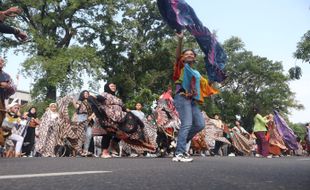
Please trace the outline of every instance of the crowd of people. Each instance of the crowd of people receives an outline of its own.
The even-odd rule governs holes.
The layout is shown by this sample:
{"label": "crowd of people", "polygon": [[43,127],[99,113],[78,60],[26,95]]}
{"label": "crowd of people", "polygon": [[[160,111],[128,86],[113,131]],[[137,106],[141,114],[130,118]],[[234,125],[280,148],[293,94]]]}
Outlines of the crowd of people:
{"label": "crowd of people", "polygon": [[[174,101],[168,91],[158,100],[158,105],[150,116],[143,113],[143,103],[137,102],[133,110],[128,109],[120,102],[107,107],[106,100],[116,89],[116,85],[108,82],[105,86],[105,92],[96,96],[92,95],[86,90],[82,91],[76,101],[73,97],[66,96],[55,103],[50,104],[41,118],[37,117],[37,108],[32,106],[25,113],[20,113],[21,105],[14,101],[7,105],[5,116],[1,128],[2,139],[0,143],[1,157],[60,157],[64,156],[81,157],[95,157],[108,158],[129,156],[130,157],[172,157],[173,161],[180,159],[177,155],[182,120],[179,119],[179,114],[173,105]],[[272,114],[263,117],[259,114],[259,110],[255,107],[254,127],[251,133],[244,129],[240,120],[236,120],[233,125],[227,124],[222,121],[218,112],[209,118],[204,112],[200,112],[203,119],[203,129],[193,136],[184,146],[185,155],[180,162],[187,162],[192,161],[192,155],[201,156],[251,156],[268,158],[294,155],[301,156],[310,154],[310,142],[307,134],[304,139],[296,138],[297,148],[291,148],[280,133]],[[71,118],[68,113],[68,104],[72,104],[75,111]],[[310,124],[306,124],[308,131],[310,131]],[[113,94],[110,98],[117,95]]]}
{"label": "crowd of people", "polygon": [[[143,112],[143,102],[137,102],[133,110],[127,108],[123,102],[117,95],[117,87],[115,83],[107,82],[104,87],[104,91],[98,95],[91,94],[86,90],[82,91],[77,99],[70,95],[61,98],[56,102],[49,104],[41,118],[37,114],[37,109],[35,105],[25,112],[21,114],[21,105],[14,99],[9,105],[5,106],[4,100],[9,98],[16,90],[9,75],[3,71],[4,60],[0,57],[0,151],[2,157],[59,157],[63,156],[82,157],[95,157],[108,158],[126,156],[136,157],[141,156],[153,157],[172,156],[172,161],[181,162],[192,162],[192,155],[211,156],[251,156],[267,158],[278,157],[284,155],[310,155],[310,139],[309,135],[310,125],[307,124],[307,136],[303,139],[297,138],[291,129],[284,124],[282,118],[276,113],[263,117],[258,107],[254,107],[255,114],[253,132],[246,131],[242,126],[242,122],[238,120],[231,126],[222,121],[219,112],[210,117],[199,108],[205,98],[218,93],[217,89],[194,68],[197,67],[196,54],[192,49],[182,50],[184,34],[180,31],[177,35],[178,43],[176,51],[176,62],[174,66],[173,78],[175,82],[175,93],[170,89],[160,97],[152,114],[146,116]],[[20,9],[14,7],[0,13],[0,32],[13,34],[21,41],[27,40],[27,34],[3,23],[6,18],[21,13]],[[69,113],[69,107],[72,103],[75,111],[72,117]]]}

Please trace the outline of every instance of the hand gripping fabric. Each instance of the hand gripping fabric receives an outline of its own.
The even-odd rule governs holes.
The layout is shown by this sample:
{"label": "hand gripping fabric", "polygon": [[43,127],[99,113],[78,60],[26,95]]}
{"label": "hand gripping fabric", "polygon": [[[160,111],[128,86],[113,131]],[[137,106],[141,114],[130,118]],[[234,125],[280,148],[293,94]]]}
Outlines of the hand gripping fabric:
{"label": "hand gripping fabric", "polygon": [[192,7],[187,4],[184,0],[157,0],[159,11],[163,18],[171,28],[175,29],[177,32],[181,32],[183,29],[187,29],[195,38],[201,49],[204,52],[205,56],[204,60],[207,71],[208,79],[214,82],[220,82],[224,81],[227,77],[224,71],[225,64],[227,60],[227,56],[224,50],[216,39],[214,35],[210,32],[208,28],[203,25],[196,15]]}

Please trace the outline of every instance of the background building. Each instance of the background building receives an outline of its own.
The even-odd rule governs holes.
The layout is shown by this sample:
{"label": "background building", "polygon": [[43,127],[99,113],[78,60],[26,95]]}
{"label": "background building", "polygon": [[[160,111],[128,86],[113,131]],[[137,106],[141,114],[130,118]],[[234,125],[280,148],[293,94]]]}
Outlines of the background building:
{"label": "background building", "polygon": [[30,93],[25,91],[19,90],[17,90],[15,94],[11,96],[7,101],[6,99],[6,105],[7,105],[13,101],[14,99],[18,99],[17,100],[20,105],[28,104],[26,103],[31,102],[31,97]]}

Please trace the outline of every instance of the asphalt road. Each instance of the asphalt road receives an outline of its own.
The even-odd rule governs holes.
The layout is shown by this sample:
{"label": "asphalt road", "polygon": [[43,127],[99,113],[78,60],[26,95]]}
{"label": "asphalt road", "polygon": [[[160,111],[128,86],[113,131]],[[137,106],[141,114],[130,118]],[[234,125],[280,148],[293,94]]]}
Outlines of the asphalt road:
{"label": "asphalt road", "polygon": [[287,157],[268,159],[264,158],[244,157],[194,157],[194,161],[190,163],[180,163],[172,162],[170,158],[115,158],[111,159],[91,158],[22,158],[10,159],[0,158],[0,190],[12,190],[16,189],[33,190],[53,190],[57,189],[70,190],[78,190],[105,189],[110,190],[128,189],[133,190],[137,189],[186,190],[191,189],[196,190],[229,189],[274,190],[281,189],[293,190],[310,189],[310,157]]}

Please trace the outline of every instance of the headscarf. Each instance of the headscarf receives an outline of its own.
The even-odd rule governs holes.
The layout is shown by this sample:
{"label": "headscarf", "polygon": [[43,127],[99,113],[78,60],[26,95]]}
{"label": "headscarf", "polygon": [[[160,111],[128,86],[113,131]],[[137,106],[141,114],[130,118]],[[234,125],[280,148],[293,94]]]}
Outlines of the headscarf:
{"label": "headscarf", "polygon": [[114,92],[110,89],[109,85],[111,84],[115,84],[113,83],[107,82],[104,87],[104,92],[114,95],[116,95],[116,92]]}
{"label": "headscarf", "polygon": [[[33,106],[31,107],[30,108],[28,111],[27,117],[28,115],[28,117],[37,118],[37,108]],[[34,112],[36,113],[31,113],[31,108],[32,110],[34,107],[36,111]]]}

